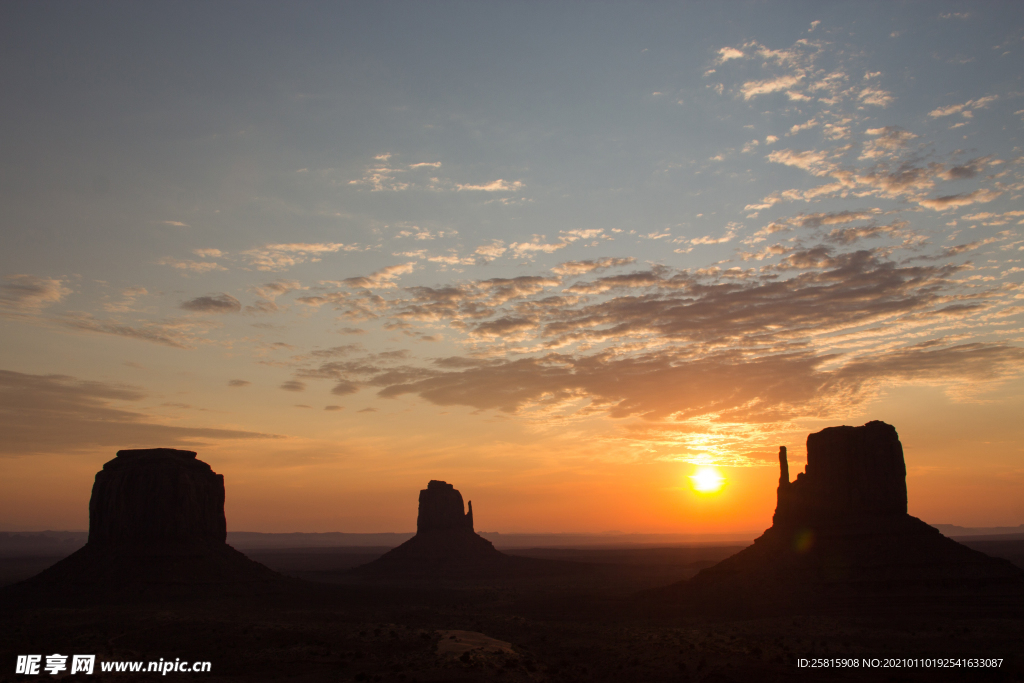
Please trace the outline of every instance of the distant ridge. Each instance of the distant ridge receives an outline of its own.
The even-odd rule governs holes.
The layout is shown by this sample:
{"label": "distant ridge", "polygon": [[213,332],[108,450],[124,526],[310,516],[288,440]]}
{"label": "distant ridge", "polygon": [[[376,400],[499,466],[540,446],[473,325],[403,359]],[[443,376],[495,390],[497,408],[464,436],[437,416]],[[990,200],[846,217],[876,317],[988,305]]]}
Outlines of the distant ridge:
{"label": "distant ridge", "polygon": [[965,527],[949,524],[931,524],[944,535],[950,537],[987,536],[1015,535],[1024,534],[1024,524],[1013,527],[999,526],[1001,527]]}
{"label": "distant ridge", "polygon": [[[513,533],[481,531],[477,533],[501,549],[589,547],[593,548],[654,547],[693,545],[731,545],[751,542],[760,532],[727,534],[672,533],[561,532],[539,533]],[[227,531],[227,543],[239,550],[263,550],[305,548],[357,547],[396,547],[413,537],[414,532],[355,533],[345,532],[269,532]],[[84,546],[88,537],[88,531],[48,531],[0,532],[0,557],[41,556],[66,556]],[[1024,537],[1024,525],[993,527],[966,527],[949,524],[931,524],[945,536],[955,538],[988,536]]]}
{"label": "distant ridge", "polygon": [[[614,548],[619,547],[724,544],[750,543],[759,532],[744,532],[732,534],[663,533],[659,534],[635,533],[595,532],[510,533],[482,531],[475,533],[491,542],[496,548],[577,547]],[[232,532],[228,531],[227,536],[228,544],[241,550],[288,548],[383,546],[396,547],[415,536],[413,532],[377,533],[356,533],[334,532],[310,533],[297,532],[292,533]]]}

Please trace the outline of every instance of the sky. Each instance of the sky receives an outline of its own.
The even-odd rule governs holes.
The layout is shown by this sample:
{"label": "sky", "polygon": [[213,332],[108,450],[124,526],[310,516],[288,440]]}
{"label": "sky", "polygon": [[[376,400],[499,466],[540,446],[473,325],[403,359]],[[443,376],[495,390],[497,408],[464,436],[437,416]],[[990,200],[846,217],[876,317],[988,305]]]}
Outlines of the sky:
{"label": "sky", "polygon": [[[741,533],[771,525],[780,445],[788,446],[793,473],[802,469],[808,432],[880,419],[896,426],[906,454],[910,513],[930,522],[977,526],[1016,525],[1024,518],[1024,10],[1013,2],[795,3],[384,2],[369,3],[32,2],[0,4],[0,512],[2,530],[85,529],[93,475],[123,447],[190,448],[226,478],[228,530],[381,532],[414,530],[417,494],[431,478],[448,481],[473,501],[477,530],[511,532]],[[691,479],[698,467],[715,467],[726,484],[715,494],[695,490]]]}

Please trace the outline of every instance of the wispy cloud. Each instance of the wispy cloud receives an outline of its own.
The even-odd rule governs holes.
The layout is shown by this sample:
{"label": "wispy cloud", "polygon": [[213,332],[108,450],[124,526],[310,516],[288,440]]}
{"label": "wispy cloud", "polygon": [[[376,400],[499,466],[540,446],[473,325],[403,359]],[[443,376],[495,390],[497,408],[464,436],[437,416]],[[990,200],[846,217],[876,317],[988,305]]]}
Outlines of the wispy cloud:
{"label": "wispy cloud", "polygon": [[525,187],[525,183],[520,180],[509,181],[502,178],[490,181],[475,183],[471,182],[459,183],[447,177],[423,174],[429,171],[435,171],[442,166],[441,162],[419,162],[406,165],[396,164],[392,153],[378,155],[374,158],[376,162],[366,169],[360,178],[347,181],[349,186],[369,188],[372,192],[435,191],[508,192],[517,192]]}
{"label": "wispy cloud", "polygon": [[745,82],[742,86],[740,91],[745,100],[749,100],[756,96],[771,93],[788,90],[804,79],[804,74],[787,74],[763,80]]}
{"label": "wispy cloud", "polygon": [[489,183],[483,184],[456,184],[457,190],[462,191],[506,192],[517,191],[524,187],[524,183],[520,180],[509,182],[502,179],[498,179]]}
{"label": "wispy cloud", "polygon": [[308,262],[314,263],[321,261],[324,255],[342,251],[347,252],[363,250],[361,246],[353,244],[331,243],[285,243],[281,244],[270,244],[240,252],[251,266],[261,271],[281,271],[296,265]]}
{"label": "wispy cloud", "polygon": [[375,272],[368,276],[364,276],[347,278],[342,281],[346,286],[368,289],[382,289],[393,288],[397,286],[394,281],[404,274],[412,272],[415,268],[415,262],[410,262],[403,264],[389,266]]}
{"label": "wispy cloud", "polygon": [[628,257],[606,257],[604,258],[595,260],[573,261],[564,262],[552,268],[552,272],[561,275],[578,275],[633,264],[636,258]]}
{"label": "wispy cloud", "polygon": [[739,59],[745,56],[742,50],[730,47],[723,47],[718,52],[718,57],[716,61],[720,64],[732,59]]}
{"label": "wispy cloud", "polygon": [[[114,383],[85,380],[65,375],[39,375],[0,370],[0,430],[5,436],[0,442],[0,457],[17,457],[40,453],[68,453],[100,447],[109,448],[151,447],[155,443],[171,447],[194,446],[227,439],[248,439],[281,438],[274,435],[240,430],[162,424],[157,417],[145,414],[137,406],[149,394],[138,387]],[[52,428],[59,423],[60,429]]]}
{"label": "wispy cloud", "polygon": [[43,278],[27,274],[5,275],[0,282],[0,311],[21,314],[36,313],[45,308],[58,303],[72,292],[61,279]]}
{"label": "wispy cloud", "polygon": [[889,126],[877,128],[867,129],[864,133],[870,136],[874,136],[875,139],[869,141],[865,144],[860,156],[860,160],[875,159],[892,154],[906,147],[909,142],[919,136],[896,127]]}
{"label": "wispy cloud", "polygon": [[1002,195],[1001,191],[985,189],[979,189],[972,192],[959,194],[942,196],[932,199],[924,199],[919,201],[919,205],[938,211],[942,211],[970,205],[976,203],[986,203]]}
{"label": "wispy cloud", "polygon": [[929,116],[934,118],[947,116],[959,113],[962,115],[969,115],[972,110],[980,109],[986,107],[998,99],[998,95],[992,95],[973,100],[969,100],[961,104],[955,104],[937,108],[929,112]]}
{"label": "wispy cloud", "polygon": [[188,300],[179,305],[181,309],[193,312],[206,313],[235,313],[240,311],[242,307],[238,299],[226,293],[203,296]]}
{"label": "wispy cloud", "polygon": [[738,223],[731,222],[726,227],[726,232],[722,235],[718,237],[707,235],[697,238],[689,239],[690,244],[697,245],[708,245],[725,243],[732,240],[736,237],[737,231],[743,226]]}
{"label": "wispy cloud", "polygon": [[494,240],[491,244],[483,245],[477,247],[474,253],[486,261],[494,260],[502,256],[507,250],[502,240]]}
{"label": "wispy cloud", "polygon": [[103,305],[103,309],[109,313],[122,313],[134,310],[135,305],[140,298],[150,294],[145,287],[137,286],[127,288],[121,292],[121,300],[114,302],[109,302]]}
{"label": "wispy cloud", "polygon": [[165,257],[158,260],[156,264],[170,266],[183,271],[200,274],[215,271],[225,271],[228,269],[215,262],[209,261],[179,260],[169,257]]}
{"label": "wispy cloud", "polygon": [[835,163],[830,160],[830,156],[827,152],[819,150],[812,150],[800,151],[789,149],[771,151],[767,156],[769,161],[799,168],[818,176],[826,175],[836,167]]}
{"label": "wispy cloud", "polygon": [[61,322],[69,328],[87,332],[112,335],[184,349],[193,349],[204,340],[198,332],[203,328],[194,322],[186,320],[144,321],[123,322],[111,319],[98,318],[87,313],[69,313],[61,318]]}

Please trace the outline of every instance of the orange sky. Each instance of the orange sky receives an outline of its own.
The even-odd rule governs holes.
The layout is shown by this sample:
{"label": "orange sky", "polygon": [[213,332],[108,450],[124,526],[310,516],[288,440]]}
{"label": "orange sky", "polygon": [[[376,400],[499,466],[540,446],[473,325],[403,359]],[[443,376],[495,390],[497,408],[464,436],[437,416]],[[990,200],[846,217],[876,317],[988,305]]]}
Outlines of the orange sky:
{"label": "orange sky", "polygon": [[[743,22],[711,5],[603,5],[584,23],[566,5],[483,5],[454,9],[415,4],[336,5],[319,13],[265,7],[240,20],[224,7],[152,3],[123,12],[99,3],[56,18],[31,3],[0,7],[0,72],[8,98],[0,117],[5,152],[0,161],[0,530],[84,529],[93,474],[122,447],[189,447],[226,478],[229,530],[407,532],[415,526],[417,493],[431,479],[445,479],[473,501],[478,530],[757,533],[771,523],[780,444],[789,448],[793,477],[802,467],[806,434],[828,426],[884,420],[898,429],[906,453],[910,512],[929,522],[989,527],[1024,523],[1024,235],[1020,14],[1013,6],[965,4],[955,13],[924,5],[886,8],[866,26],[859,7],[745,6]],[[727,483],[719,494],[693,492],[688,477],[700,466],[717,466]]]}

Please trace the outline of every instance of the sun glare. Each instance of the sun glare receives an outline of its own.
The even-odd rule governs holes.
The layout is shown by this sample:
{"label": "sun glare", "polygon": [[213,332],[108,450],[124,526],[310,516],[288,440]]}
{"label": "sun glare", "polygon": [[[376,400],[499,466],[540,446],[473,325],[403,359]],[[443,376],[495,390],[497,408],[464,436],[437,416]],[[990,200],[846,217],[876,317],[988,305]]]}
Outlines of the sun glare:
{"label": "sun glare", "polygon": [[700,467],[690,476],[692,488],[699,493],[714,493],[720,491],[724,485],[725,481],[724,477],[714,467]]}

